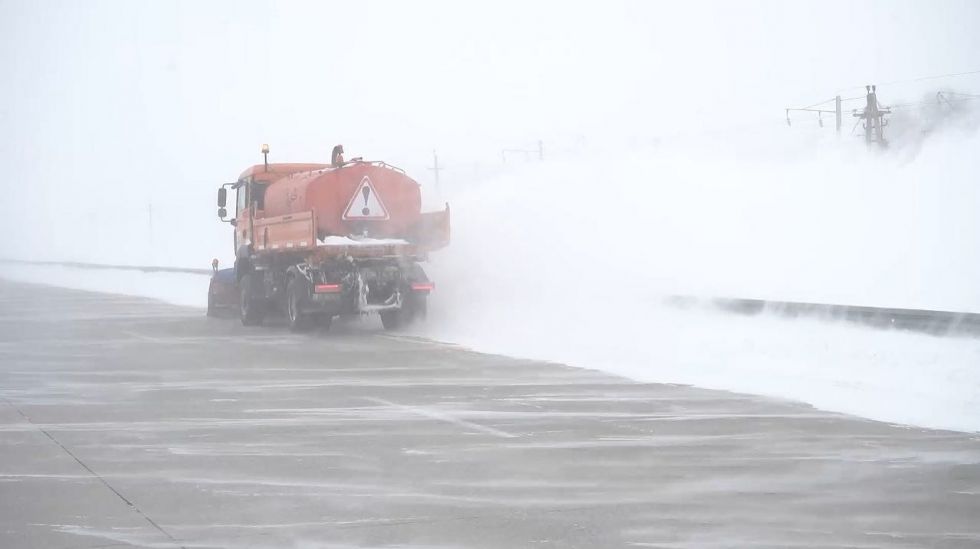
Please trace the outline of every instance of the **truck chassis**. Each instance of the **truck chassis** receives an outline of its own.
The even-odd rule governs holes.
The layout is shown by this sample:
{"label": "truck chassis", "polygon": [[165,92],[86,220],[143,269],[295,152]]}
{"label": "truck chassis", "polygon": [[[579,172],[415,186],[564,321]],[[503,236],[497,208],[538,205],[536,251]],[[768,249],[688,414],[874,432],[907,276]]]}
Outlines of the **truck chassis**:
{"label": "truck chassis", "polygon": [[244,256],[236,262],[236,275],[240,291],[240,309],[242,322],[246,325],[260,325],[268,313],[277,311],[284,314],[291,330],[302,331],[317,326],[328,329],[334,316],[343,315],[378,313],[386,330],[397,329],[425,316],[428,296],[433,286],[419,263],[421,258],[404,254],[387,255],[385,246],[359,245],[357,258],[346,250],[321,248],[323,252],[307,256],[258,255]]}

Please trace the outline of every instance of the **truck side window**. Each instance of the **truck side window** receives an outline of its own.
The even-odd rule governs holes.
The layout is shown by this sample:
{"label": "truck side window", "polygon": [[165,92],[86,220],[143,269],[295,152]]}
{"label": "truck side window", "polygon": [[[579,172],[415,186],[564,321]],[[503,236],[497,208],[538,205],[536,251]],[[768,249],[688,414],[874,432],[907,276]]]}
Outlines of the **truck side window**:
{"label": "truck side window", "polygon": [[248,185],[243,182],[237,187],[236,208],[236,217],[240,215],[243,210],[247,209],[248,202],[247,199],[247,191]]}
{"label": "truck side window", "polygon": [[256,204],[256,210],[264,210],[264,198],[265,192],[267,188],[267,184],[260,182],[253,182],[252,187],[252,196],[251,200]]}

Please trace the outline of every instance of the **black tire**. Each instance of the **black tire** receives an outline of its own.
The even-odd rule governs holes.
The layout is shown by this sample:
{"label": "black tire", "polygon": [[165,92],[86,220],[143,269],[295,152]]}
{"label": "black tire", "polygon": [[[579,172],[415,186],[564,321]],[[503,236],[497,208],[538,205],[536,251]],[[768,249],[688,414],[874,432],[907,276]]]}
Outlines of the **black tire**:
{"label": "black tire", "polygon": [[417,297],[413,305],[412,318],[412,322],[420,322],[426,320],[427,316],[427,297]]}
{"label": "black tire", "polygon": [[380,312],[381,321],[384,329],[390,331],[399,329],[403,324],[403,311],[400,309],[396,309],[392,310],[386,310]]}
{"label": "black tire", "polygon": [[291,277],[287,283],[286,300],[286,309],[288,325],[290,330],[295,332],[304,331],[311,327],[314,319],[313,315],[302,312],[302,304],[307,298],[309,294],[308,285],[302,280],[296,277]]}
{"label": "black tire", "polygon": [[333,319],[333,315],[329,314],[320,314],[315,318],[316,322],[322,332],[329,332]]}
{"label": "black tire", "polygon": [[261,284],[256,275],[251,273],[242,276],[240,283],[240,305],[241,321],[244,326],[254,326],[262,324],[265,314],[265,304],[260,294],[261,288]]}

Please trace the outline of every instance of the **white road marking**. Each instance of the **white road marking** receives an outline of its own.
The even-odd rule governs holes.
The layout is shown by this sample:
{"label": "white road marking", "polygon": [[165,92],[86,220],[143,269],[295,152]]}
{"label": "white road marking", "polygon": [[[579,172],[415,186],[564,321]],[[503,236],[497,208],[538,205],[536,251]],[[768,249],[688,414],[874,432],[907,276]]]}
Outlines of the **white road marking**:
{"label": "white road marking", "polygon": [[466,421],[436,410],[414,406],[402,405],[384,399],[373,397],[364,397],[364,399],[382,405],[400,409],[414,414],[454,424],[465,428],[479,431],[488,434],[502,438],[517,438],[517,436],[494,428]]}
{"label": "white road marking", "polygon": [[[209,343],[219,341],[228,341],[244,343],[269,344],[282,344],[293,343],[302,340],[297,336],[275,334],[266,336],[246,334],[230,336],[171,336],[157,337],[130,331],[121,331],[120,333],[136,339],[163,344],[180,344]],[[108,340],[75,340],[59,342],[62,345],[93,346],[106,345],[115,345],[133,341],[131,340],[106,339]]]}
{"label": "white road marking", "polygon": [[142,334],[136,332],[123,330],[122,333],[131,337],[139,339],[156,343],[167,343],[166,340]]}
{"label": "white road marking", "polygon": [[403,343],[410,343],[434,348],[453,349],[463,349],[460,345],[427,339],[423,337],[410,335],[397,335],[391,334],[379,333],[372,336],[387,339]]}

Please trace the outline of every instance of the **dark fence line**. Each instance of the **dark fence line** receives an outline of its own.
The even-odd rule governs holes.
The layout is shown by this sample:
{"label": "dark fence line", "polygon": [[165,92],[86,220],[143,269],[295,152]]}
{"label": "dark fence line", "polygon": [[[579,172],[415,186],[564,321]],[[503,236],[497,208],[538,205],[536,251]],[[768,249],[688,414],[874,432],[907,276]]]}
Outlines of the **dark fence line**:
{"label": "dark fence line", "polygon": [[814,318],[830,321],[843,321],[881,329],[892,329],[918,332],[936,335],[980,336],[980,314],[975,313],[916,309],[888,308],[847,305],[773,301],[757,299],[727,298],[704,299],[693,297],[674,296],[668,299],[668,303],[683,308],[695,306],[705,306],[734,314],[749,316],[764,314],[771,314],[786,318]]}
{"label": "dark fence line", "polygon": [[[980,336],[980,314],[976,313],[845,305],[774,301],[755,299],[727,298],[702,298],[686,296],[672,296],[665,301],[669,304],[678,308],[707,307],[738,315],[750,316],[766,313],[788,318],[798,318],[803,317],[834,321],[843,321],[881,329],[893,329],[919,332],[934,335]],[[156,272],[210,275],[213,270],[172,267],[99,264],[81,262],[37,261],[0,259],[0,263],[73,267],[87,269],[124,270],[152,273]]]}

